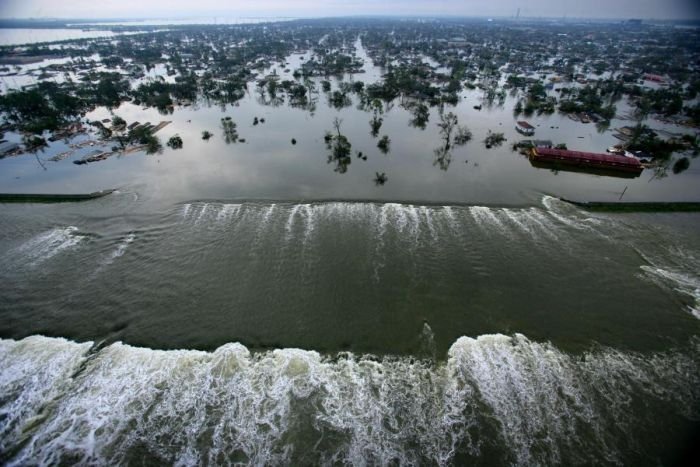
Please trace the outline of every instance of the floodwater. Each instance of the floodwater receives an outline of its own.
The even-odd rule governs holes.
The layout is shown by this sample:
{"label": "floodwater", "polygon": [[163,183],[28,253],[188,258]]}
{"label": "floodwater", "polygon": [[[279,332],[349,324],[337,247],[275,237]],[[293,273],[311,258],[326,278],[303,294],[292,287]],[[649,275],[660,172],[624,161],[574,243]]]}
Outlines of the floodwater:
{"label": "floodwater", "polygon": [[181,25],[209,25],[216,24],[220,25],[227,24],[255,24],[271,22],[278,22],[291,20],[296,18],[286,17],[241,17],[219,16],[212,16],[208,17],[202,17],[162,19],[122,20],[124,21],[99,21],[88,23],[94,26],[158,26]]}
{"label": "floodwater", "polygon": [[[357,109],[358,98],[352,95],[352,104],[339,110],[328,106],[328,96],[321,91],[320,79],[315,79],[317,91],[311,95],[315,103],[311,110],[272,104],[267,96],[262,100],[254,81],[249,82],[247,96],[237,104],[225,106],[200,101],[193,106],[177,108],[172,114],[160,115],[157,110],[125,103],[115,110],[100,108],[86,116],[91,120],[121,116],[127,123],[173,121],[157,134],[164,144],[174,133],[183,137],[184,148],[176,151],[165,148],[161,155],[148,156],[138,153],[76,168],[71,162],[84,156],[85,150],[55,164],[46,160],[69,149],[60,141],[38,154],[0,160],[0,192],[79,192],[138,185],[147,187],[141,195],[161,198],[165,203],[206,198],[239,199],[282,199],[286,200],[357,199],[485,204],[531,204],[542,193],[583,201],[617,201],[624,191],[624,201],[700,201],[700,170],[694,162],[686,172],[660,177],[652,170],[645,170],[639,178],[631,179],[539,169],[512,149],[512,144],[525,138],[515,131],[515,118],[511,112],[517,98],[509,96],[503,105],[477,110],[472,107],[483,103],[481,90],[463,91],[461,105],[444,111],[456,113],[460,124],[469,127],[474,137],[466,146],[454,148],[444,171],[433,152],[443,144],[437,127],[438,109],[433,107],[425,130],[410,125],[411,115],[398,100],[383,107],[383,123],[377,139],[370,136],[371,113]],[[560,114],[533,117],[527,119],[537,128],[534,138],[567,144],[569,149],[599,152],[618,142],[611,130],[634,122],[614,118],[608,131],[599,132],[594,124],[577,123]],[[328,154],[323,139],[325,133],[332,130],[335,117],[342,120],[341,128],[352,144],[353,160],[345,174],[335,172],[336,165],[327,163]],[[381,69],[372,66],[358,40],[358,56],[365,59],[365,72],[344,79],[372,83],[381,77]],[[292,54],[285,65],[272,67],[263,73],[277,72],[282,79],[293,79],[291,74],[310,54]],[[231,116],[244,143],[225,144],[220,119]],[[490,131],[504,133],[508,140],[501,146],[486,150],[483,141]],[[2,78],[5,86],[37,81],[35,76],[23,74]],[[674,133],[688,133],[688,129],[650,120],[648,125]],[[390,152],[384,155],[377,147],[378,138],[385,134],[391,139]],[[389,180],[383,185],[374,185],[375,175],[384,172]],[[626,115],[630,109],[625,101],[618,103],[618,115]],[[200,134],[205,130],[215,133],[211,140],[203,141]],[[7,133],[5,139],[19,141],[19,135]],[[265,123],[253,125],[254,117],[265,118]],[[357,159],[355,152],[362,151],[368,160]],[[334,91],[342,80],[332,77]],[[27,69],[36,75],[36,63]]]}
{"label": "floodwater", "polygon": [[[92,202],[56,204],[0,204],[0,462],[11,464],[315,464],[671,464],[687,458],[700,429],[700,216],[696,214],[592,214],[552,197],[615,200],[627,186],[625,200],[699,200],[697,173],[628,179],[541,170],[507,147],[516,137],[509,108],[477,111],[474,92],[454,111],[473,132],[475,140],[456,150],[447,171],[434,164],[433,149],[439,145],[435,109],[425,131],[408,126],[409,114],[397,103],[385,113],[381,134],[391,136],[391,152],[382,155],[369,132],[369,115],[352,107],[337,111],[327,107],[321,92],[315,111],[261,105],[253,85],[239,106],[184,108],[166,116],[128,104],[114,111],[129,122],[172,120],[158,135],[164,140],[177,132],[184,140],[184,149],[148,156],[139,152],[81,166],[71,164],[82,152],[56,163],[47,158],[66,149],[60,142],[45,153],[0,160],[0,192],[84,192],[113,187],[118,192]],[[530,120],[539,125],[536,136],[583,149],[605,148],[613,142],[610,134],[554,116]],[[354,149],[369,155],[367,162],[355,157],[344,175],[328,163],[322,136],[337,115]],[[219,122],[221,116],[232,116],[245,143],[225,144]],[[488,151],[481,142],[489,129],[506,132],[509,142]],[[375,171],[388,175],[385,185],[374,184]],[[215,133],[210,142],[200,140],[203,129]],[[101,108],[91,118],[110,116]],[[254,116],[267,119],[253,126]]]}
{"label": "floodwater", "polygon": [[0,46],[29,44],[80,39],[99,38],[108,38],[117,35],[113,32],[108,30],[58,29],[8,28],[0,28]]}

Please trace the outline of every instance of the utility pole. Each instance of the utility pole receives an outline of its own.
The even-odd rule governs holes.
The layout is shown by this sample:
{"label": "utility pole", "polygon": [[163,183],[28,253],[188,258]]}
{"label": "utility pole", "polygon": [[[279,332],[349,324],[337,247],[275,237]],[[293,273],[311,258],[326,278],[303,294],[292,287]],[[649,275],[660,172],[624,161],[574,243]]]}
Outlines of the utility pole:
{"label": "utility pole", "polygon": [[619,200],[620,201],[624,195],[628,187],[629,186],[626,186],[620,195]]}

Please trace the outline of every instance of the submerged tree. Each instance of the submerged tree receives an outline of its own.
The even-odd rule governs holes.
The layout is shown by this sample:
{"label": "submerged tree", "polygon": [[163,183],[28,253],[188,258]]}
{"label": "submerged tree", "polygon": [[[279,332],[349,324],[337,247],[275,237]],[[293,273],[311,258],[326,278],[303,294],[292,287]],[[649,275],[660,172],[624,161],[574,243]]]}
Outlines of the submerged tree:
{"label": "submerged tree", "polygon": [[118,115],[114,115],[112,119],[112,124],[113,130],[117,130],[123,127],[126,127],[126,121]]}
{"label": "submerged tree", "polygon": [[160,141],[156,136],[151,134],[147,137],[146,142],[146,154],[151,154],[160,153],[162,150],[162,145]]}
{"label": "submerged tree", "polygon": [[681,158],[677,160],[674,164],[672,168],[672,170],[674,174],[678,174],[688,169],[690,165],[690,160],[686,157],[681,157]]}
{"label": "submerged tree", "polygon": [[127,129],[126,121],[118,115],[114,115],[112,119],[112,138],[120,145],[116,148],[124,150],[129,143],[129,132],[126,131]]}
{"label": "submerged tree", "polygon": [[375,114],[370,121],[371,133],[372,137],[377,137],[383,122],[382,118]]}
{"label": "submerged tree", "polygon": [[386,135],[385,135],[378,141],[377,146],[383,154],[387,154],[390,150],[390,145],[391,141],[390,138]]}
{"label": "submerged tree", "polygon": [[334,108],[338,110],[351,105],[352,103],[346,92],[341,91],[337,90],[332,92],[329,96],[329,104]]}
{"label": "submerged tree", "polygon": [[130,143],[138,143],[146,146],[146,153],[151,154],[160,153],[162,150],[162,145],[158,137],[153,134],[152,126],[140,125],[130,130],[127,136]]}
{"label": "submerged tree", "polygon": [[[440,112],[440,122],[436,125],[439,127],[443,142],[443,144],[434,150],[435,159],[433,164],[438,166],[442,170],[448,169],[452,159],[452,146],[463,146],[472,139],[472,132],[465,126],[460,126],[456,115],[451,112],[448,113]],[[456,130],[456,135],[452,135]]]}
{"label": "submerged tree", "polygon": [[169,139],[166,145],[172,149],[181,149],[183,146],[183,142],[182,138],[178,135],[176,134]]}
{"label": "submerged tree", "polygon": [[337,167],[333,170],[340,173],[347,173],[348,166],[351,162],[351,152],[352,146],[346,136],[341,133],[341,127],[342,121],[336,117],[333,122],[333,126],[335,130],[335,134],[328,132],[325,134],[324,139],[326,146],[329,152],[328,159],[328,163],[335,163]]}
{"label": "submerged tree", "polygon": [[380,116],[383,112],[383,106],[382,102],[378,99],[374,99],[367,105],[373,110],[373,116],[370,122],[371,131],[371,135],[376,138],[378,134],[383,122],[383,118]]}
{"label": "submerged tree", "polygon": [[458,146],[464,145],[472,139],[472,133],[467,127],[463,126],[458,126],[456,134],[454,138],[454,144]]}
{"label": "submerged tree", "polygon": [[412,115],[412,118],[410,122],[410,125],[424,130],[429,119],[430,113],[428,106],[423,103],[415,103],[407,106]]}
{"label": "submerged tree", "polygon": [[384,172],[378,173],[380,172],[375,172],[375,176],[374,181],[376,185],[384,185],[388,179],[388,178]]}
{"label": "submerged tree", "polygon": [[47,141],[43,137],[35,135],[24,135],[22,141],[25,147],[28,152],[33,153],[42,148],[47,146]]}
{"label": "submerged tree", "polygon": [[221,119],[221,124],[224,134],[224,138],[226,143],[228,144],[237,142],[239,138],[237,131],[237,127],[236,123],[232,120],[230,116],[228,116]]}
{"label": "submerged tree", "polygon": [[502,145],[502,143],[506,141],[506,139],[503,133],[494,133],[489,130],[489,134],[487,136],[484,140],[485,148],[489,149],[493,147],[497,147]]}

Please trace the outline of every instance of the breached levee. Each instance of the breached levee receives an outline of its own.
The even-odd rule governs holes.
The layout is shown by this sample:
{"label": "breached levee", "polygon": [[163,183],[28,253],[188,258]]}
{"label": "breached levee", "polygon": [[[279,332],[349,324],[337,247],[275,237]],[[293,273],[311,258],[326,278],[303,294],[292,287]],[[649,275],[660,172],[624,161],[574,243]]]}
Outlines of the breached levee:
{"label": "breached levee", "polygon": [[178,216],[183,224],[199,228],[228,228],[243,224],[255,224],[260,230],[272,229],[284,232],[284,240],[289,241],[295,237],[302,238],[306,244],[324,223],[349,224],[371,228],[380,239],[391,232],[415,243],[439,243],[444,235],[454,236],[463,231],[480,231],[487,235],[495,233],[511,238],[516,235],[532,238],[544,237],[548,240],[557,240],[562,229],[583,230],[589,233],[599,233],[588,224],[589,216],[564,214],[558,211],[569,207],[565,202],[555,206],[555,198],[545,197],[543,201],[544,207],[452,206],[404,204],[400,203],[351,202],[339,201],[300,203],[239,202],[234,204],[215,201],[195,201],[178,207]]}
{"label": "breached levee", "polygon": [[684,349],[652,354],[636,354],[601,347],[579,355],[566,354],[550,344],[534,342],[523,336],[486,335],[475,338],[461,337],[452,346],[445,362],[396,357],[357,356],[347,352],[327,357],[311,350],[285,349],[255,353],[239,344],[227,344],[211,352],[189,350],[161,351],[115,343],[91,352],[91,345],[38,336],[0,342],[0,461],[9,465],[50,464],[114,465],[137,460],[153,465],[246,463],[259,465],[358,464],[536,464],[652,463],[656,458],[655,446],[646,439],[667,426],[653,418],[659,413],[690,421],[700,418],[700,343],[696,338]]}

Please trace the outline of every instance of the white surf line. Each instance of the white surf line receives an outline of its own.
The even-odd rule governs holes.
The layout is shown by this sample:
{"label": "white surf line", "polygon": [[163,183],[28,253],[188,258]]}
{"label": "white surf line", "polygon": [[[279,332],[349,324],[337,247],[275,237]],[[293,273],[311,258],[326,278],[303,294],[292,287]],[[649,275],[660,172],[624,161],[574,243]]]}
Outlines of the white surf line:
{"label": "white surf line", "polygon": [[209,203],[204,203],[195,221],[195,225],[198,225],[203,218],[207,211],[209,206]]}
{"label": "white surf line", "polygon": [[313,206],[310,204],[303,205],[305,217],[304,245],[306,245],[310,239],[314,232],[316,227],[315,219],[317,216],[320,209],[318,206]]}
{"label": "white surf line", "polygon": [[219,223],[230,220],[230,219],[238,214],[242,208],[242,204],[223,204],[219,210],[217,214],[217,222]]}
{"label": "white surf line", "polygon": [[501,233],[509,237],[512,237],[512,230],[500,219],[497,216],[491,208],[483,206],[469,206],[469,212],[476,225],[482,229],[494,228]]}
{"label": "white surf line", "polygon": [[421,206],[420,210],[426,220],[430,234],[434,242],[438,239],[438,234],[433,223],[431,209],[425,206]]}
{"label": "white surf line", "polygon": [[[0,449],[11,454],[5,461],[11,465],[59,464],[85,458],[98,465],[123,464],[140,449],[132,443],[136,431],[147,446],[155,446],[164,439],[170,440],[160,453],[168,463],[213,464],[235,450],[251,464],[293,465],[288,435],[294,435],[300,416],[312,416],[320,428],[336,440],[328,447],[309,453],[312,464],[325,464],[334,459],[350,464],[389,459],[403,465],[452,464],[457,449],[486,462],[491,451],[469,433],[493,429],[504,455],[518,465],[558,465],[573,460],[586,464],[624,463],[630,445],[635,447],[653,427],[641,426],[650,413],[630,408],[631,400],[638,397],[642,404],[659,405],[684,419],[697,420],[698,343],[678,351],[639,354],[608,348],[569,355],[552,344],[530,341],[526,336],[494,334],[459,338],[450,346],[445,364],[435,365],[413,357],[376,357],[345,352],[343,358],[328,358],[317,351],[283,348],[254,352],[239,343],[227,343],[210,352],[195,350],[156,350],[114,342],[88,357],[91,343],[79,344],[61,339],[31,336],[18,341],[0,339],[0,374],[5,396],[0,402],[7,423],[0,425]],[[426,327],[421,339],[430,354],[436,336]],[[36,418],[48,400],[52,404],[50,413],[40,419]],[[572,436],[581,436],[581,443],[570,444]],[[80,378],[71,377],[81,368]]]}
{"label": "white surf line", "polygon": [[413,236],[415,245],[417,246],[421,231],[420,226],[421,222],[418,209],[413,205],[409,205],[404,208],[408,216],[411,225],[410,229]]}
{"label": "white surf line", "polygon": [[187,203],[185,204],[184,204],[182,209],[181,214],[184,219],[187,219],[188,216],[192,207],[191,203]]}
{"label": "white surf line", "polygon": [[522,214],[521,212],[517,212],[511,209],[504,208],[502,211],[507,217],[511,221],[515,224],[522,230],[528,233],[531,237],[535,238],[537,237],[535,233],[529,225],[521,219]]}
{"label": "white surf line", "polygon": [[639,267],[649,275],[663,280],[666,286],[671,285],[673,290],[690,297],[694,299],[694,306],[689,306],[689,311],[695,318],[700,319],[700,279],[685,273],[676,272],[655,266],[643,265]]}
{"label": "white surf line", "polygon": [[259,246],[262,240],[264,234],[267,229],[271,219],[272,215],[275,212],[277,205],[272,203],[269,207],[263,208],[261,212],[261,216],[255,231],[255,238],[254,238],[252,250],[256,250]]}
{"label": "white surf line", "polygon": [[64,250],[78,245],[86,236],[76,234],[78,228],[74,226],[70,226],[65,228],[56,228],[38,235],[28,241],[19,247],[17,251],[30,259],[29,265],[33,267],[51,258]]}
{"label": "white surf line", "polygon": [[389,211],[393,214],[395,227],[398,232],[403,233],[408,226],[409,222],[408,213],[404,206],[400,204],[396,203],[390,203],[386,205],[389,209]]}
{"label": "white surf line", "polygon": [[552,224],[544,213],[540,209],[536,208],[531,208],[528,210],[521,213],[531,224],[535,225],[546,235],[555,240],[560,239],[556,232],[556,227]]}
{"label": "white surf line", "polygon": [[458,223],[454,211],[451,206],[443,206],[441,212],[443,217],[446,221],[448,225],[453,231],[455,233],[459,233],[460,231]]}
{"label": "white surf line", "polygon": [[389,221],[389,211],[392,205],[388,204],[383,204],[380,210],[379,219],[379,231],[378,233],[379,241],[382,241],[384,235],[385,235],[386,231]]}
{"label": "white surf line", "polygon": [[[555,202],[562,202],[556,198],[545,195],[542,200],[542,204],[546,208],[546,212],[561,223],[577,230],[587,230],[595,233],[609,239],[608,237],[585,223],[587,220],[593,218],[580,219],[570,218],[557,212],[555,205],[554,207]],[[594,224],[596,222],[589,222]]]}
{"label": "white surf line", "polygon": [[389,211],[396,208],[397,204],[393,203],[386,203],[381,206],[377,215],[378,219],[376,223],[378,227],[377,236],[377,240],[375,244],[374,254],[372,259],[373,269],[373,281],[378,284],[380,281],[380,271],[385,265],[384,240],[389,222]]}
{"label": "white surf line", "polygon": [[295,204],[290,211],[285,227],[285,241],[290,241],[293,235],[293,230],[292,232],[295,217],[298,211],[301,209],[302,205],[298,204]]}
{"label": "white surf line", "polygon": [[268,207],[264,209],[262,217],[260,223],[263,227],[267,225],[268,224],[273,213],[276,209],[277,205],[273,203]]}

